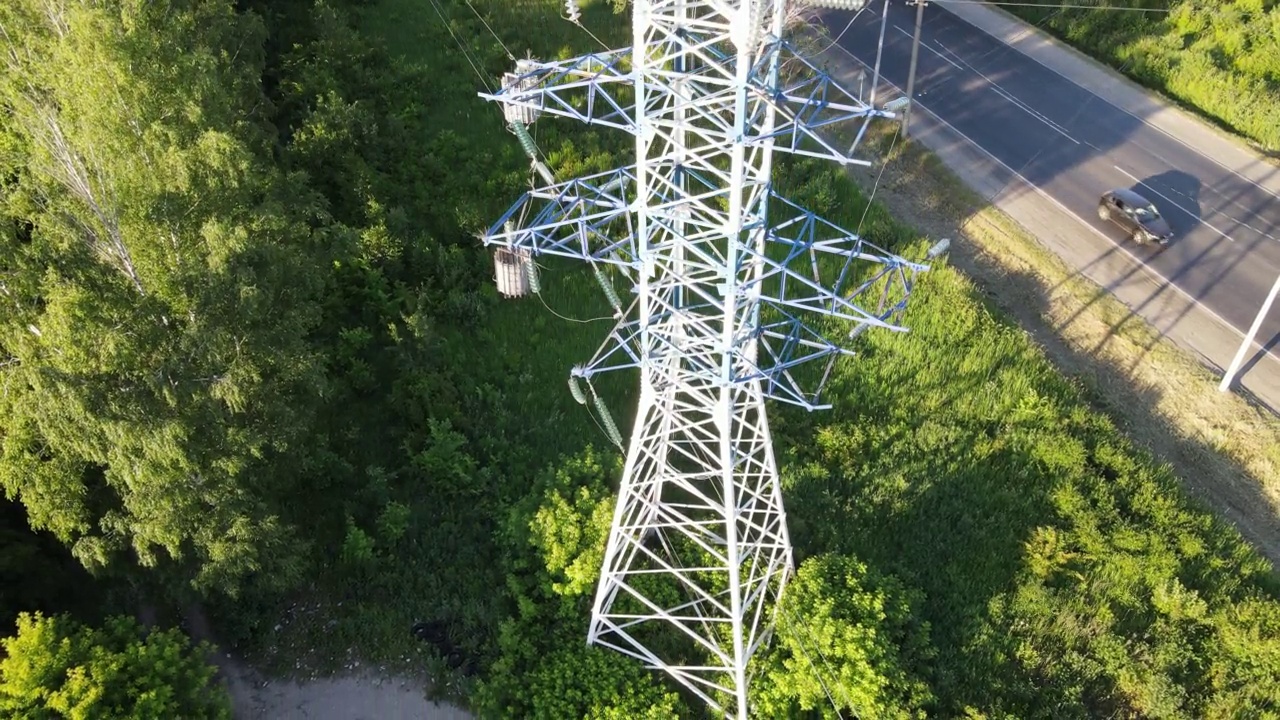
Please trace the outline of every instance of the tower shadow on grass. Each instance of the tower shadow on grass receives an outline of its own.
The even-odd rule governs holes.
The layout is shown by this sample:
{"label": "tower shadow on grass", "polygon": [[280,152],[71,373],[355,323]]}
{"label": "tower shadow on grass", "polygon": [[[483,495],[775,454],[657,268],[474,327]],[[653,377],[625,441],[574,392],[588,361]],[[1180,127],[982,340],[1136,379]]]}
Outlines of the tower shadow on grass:
{"label": "tower shadow on grass", "polygon": [[[832,382],[833,416],[810,421],[783,414],[777,426],[791,452],[783,462],[787,511],[798,560],[823,552],[850,554],[924,592],[921,614],[930,621],[936,655],[930,681],[940,697],[985,708],[991,678],[1002,678],[1002,703],[1042,683],[1035,668],[1015,660],[1022,637],[1005,625],[1031,577],[1038,544],[1057,533],[1074,535],[1081,517],[1099,517],[1104,546],[1090,562],[1105,563],[1112,552],[1109,530],[1133,523],[1160,539],[1183,565],[1183,583],[1209,597],[1232,573],[1213,564],[1243,562],[1231,548],[1236,532],[1208,513],[1187,528],[1150,524],[1138,493],[1151,490],[1173,499],[1174,507],[1205,511],[1195,499],[1180,499],[1175,476],[1155,470],[1169,458],[1161,452],[1198,453],[1197,462],[1222,463],[1222,458],[1186,444],[1153,413],[1161,394],[1154,388],[1128,386],[1122,397],[1103,398],[1112,369],[1066,347],[1043,325],[1030,333],[1062,367],[1062,353],[1070,353],[1071,377],[1063,379],[1024,335],[1007,333],[1011,320],[994,302],[982,300],[988,315],[964,336],[944,342],[953,298],[944,295],[935,306],[904,318],[914,333],[869,348]],[[1111,430],[1104,414],[1085,410],[1119,402],[1146,427],[1160,428],[1153,457]],[[1103,687],[1074,698],[1066,694],[1051,700],[1103,713],[1116,696]],[[1214,560],[1181,555],[1170,532],[1211,549]],[[1019,313],[1038,318],[1048,315],[1046,295],[1033,295],[1020,302]],[[1125,473],[1107,456],[1115,450],[1138,457],[1140,469]],[[1238,489],[1234,502],[1266,503],[1258,488]],[[1036,706],[1049,707],[1054,686],[1044,686]],[[1037,279],[1005,275],[1006,281],[1024,285]],[[794,431],[816,432],[816,437],[794,437]],[[975,300],[983,291],[974,287],[966,293]],[[916,291],[929,293],[929,282]]]}

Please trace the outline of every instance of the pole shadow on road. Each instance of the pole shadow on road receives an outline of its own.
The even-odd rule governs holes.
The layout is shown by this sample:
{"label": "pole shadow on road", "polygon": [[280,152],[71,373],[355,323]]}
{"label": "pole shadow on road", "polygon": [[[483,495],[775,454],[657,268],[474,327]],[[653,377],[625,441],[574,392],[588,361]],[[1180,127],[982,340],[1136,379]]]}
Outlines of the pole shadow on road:
{"label": "pole shadow on road", "polygon": [[1280,345],[1280,333],[1276,333],[1271,339],[1261,346],[1261,349],[1252,354],[1247,361],[1242,364],[1237,373],[1237,376],[1243,376],[1249,372],[1254,366],[1269,354],[1272,350]]}
{"label": "pole shadow on road", "polygon": [[[1179,459],[1188,488],[1226,514],[1249,539],[1280,557],[1272,539],[1257,530],[1275,522],[1276,508],[1257,484],[1236,481],[1248,471],[1201,440],[1184,436],[1170,426],[1161,407],[1168,394],[1182,389],[1149,381],[1142,368],[1159,342],[1201,302],[1219,306],[1262,260],[1274,260],[1280,217],[1276,198],[1263,187],[1280,169],[1250,167],[1247,178],[1147,123],[1148,116],[1166,107],[1156,102],[1127,113],[933,5],[926,7],[917,74],[912,136],[978,194],[974,203],[952,197],[958,224],[979,217],[983,207],[1017,208],[1022,195],[1043,193],[1085,226],[1064,232],[1060,213],[1043,200],[1017,218],[1029,232],[1050,231],[1056,241],[1088,243],[1074,276],[1096,275],[1102,288],[1089,288],[1080,299],[1086,308],[1104,300],[1116,287],[1131,284],[1143,293],[1117,316],[1097,314],[1104,326],[1083,329],[1086,335],[1063,332],[1086,319],[1073,308],[1064,323],[1053,314],[1056,294],[1067,290],[1033,272],[1021,272],[955,245],[956,264],[975,274],[990,302],[1014,317],[1066,374],[1080,379],[1091,404],[1118,418],[1139,444],[1163,459]],[[1179,237],[1164,252],[1124,240],[1122,231],[1099,220],[1095,209],[1103,191],[1150,183],[1174,203],[1145,188],[1140,192],[1165,212]],[[841,50],[840,66],[873,69],[880,27],[879,4],[861,16],[833,13],[826,23]],[[911,55],[912,9],[892,2],[881,67],[881,80],[903,89]],[[890,197],[896,185],[929,187],[938,173],[925,161],[916,169],[891,168]],[[1098,352],[1114,340],[1137,343],[1131,366],[1128,358],[1118,363]],[[918,210],[919,193],[909,189],[888,203],[903,218]],[[1137,322],[1145,326],[1137,335],[1127,330]],[[1266,326],[1261,337],[1271,337],[1277,330]],[[1098,232],[1111,242],[1098,242]]]}
{"label": "pole shadow on road", "polygon": [[[936,131],[937,118],[987,152],[1000,165],[995,174],[1016,174],[1046,193],[1139,262],[1110,262],[1104,283],[1114,286],[1142,276],[1141,262],[1165,280],[1136,310],[1141,315],[1167,298],[1170,284],[1238,327],[1243,321],[1240,294],[1258,283],[1259,267],[1280,262],[1280,223],[1276,198],[1253,180],[1236,174],[1205,151],[1178,141],[1147,122],[1147,116],[1164,109],[1162,102],[1129,103],[1127,112],[966,23],[943,8],[926,7],[916,79],[917,135]],[[1109,189],[1132,186],[1151,200],[1168,216],[1178,237],[1164,253],[1131,243],[1115,227],[1104,227],[1095,212],[1098,196]],[[876,64],[880,24],[879,4],[856,16],[832,11],[822,15],[842,49],[860,60],[868,71]],[[897,88],[903,88],[911,62],[913,9],[891,2],[880,77]],[[1160,316],[1158,330],[1165,334],[1192,312],[1188,304],[1178,317]],[[1272,167],[1260,175],[1256,166],[1249,173],[1262,182],[1280,172]],[[1280,330],[1279,317],[1263,329],[1264,337]],[[972,157],[952,151],[953,156],[971,165]]]}

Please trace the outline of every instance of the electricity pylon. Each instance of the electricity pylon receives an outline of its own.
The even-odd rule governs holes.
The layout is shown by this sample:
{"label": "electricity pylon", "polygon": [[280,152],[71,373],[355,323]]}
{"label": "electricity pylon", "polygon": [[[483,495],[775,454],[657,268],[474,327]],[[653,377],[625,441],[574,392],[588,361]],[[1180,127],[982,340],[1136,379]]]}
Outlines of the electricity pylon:
{"label": "electricity pylon", "polygon": [[[615,649],[669,674],[729,717],[746,718],[749,660],[767,639],[777,603],[792,569],[792,555],[764,400],[770,398],[812,409],[823,407],[818,394],[851,337],[871,327],[899,330],[892,317],[903,308],[916,273],[928,268],[875,247],[775,194],[770,180],[774,150],[864,165],[853,153],[873,120],[895,116],[845,91],[783,40],[790,0],[634,0],[632,47],[553,62],[519,61],[498,92],[481,95],[499,103],[548,185],[527,193],[481,238],[511,261],[549,254],[591,262],[620,320],[593,360],[572,370],[571,388],[581,403],[587,399],[578,383],[607,370],[639,368],[640,399],[590,622],[588,642]],[[539,162],[525,126],[544,113],[630,132],[635,137],[635,165],[558,183]],[[631,286],[634,297],[625,310],[602,267]],[[857,7],[851,0],[828,0],[826,6]],[[850,129],[841,141],[836,131],[841,123]]]}

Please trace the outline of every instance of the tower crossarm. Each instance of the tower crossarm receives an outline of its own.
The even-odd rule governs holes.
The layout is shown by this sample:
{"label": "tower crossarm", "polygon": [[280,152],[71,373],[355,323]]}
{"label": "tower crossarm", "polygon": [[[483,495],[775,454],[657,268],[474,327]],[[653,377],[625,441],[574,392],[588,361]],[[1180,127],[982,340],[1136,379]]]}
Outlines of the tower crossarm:
{"label": "tower crossarm", "polygon": [[[758,282],[776,286],[776,290],[763,296],[776,306],[823,315],[897,331],[906,329],[885,321],[882,311],[868,311],[859,304],[868,295],[884,295],[888,284],[888,294],[894,295],[903,306],[911,290],[911,276],[919,265],[902,262],[884,262],[868,276],[859,275],[857,283],[844,292],[823,285],[808,268],[802,270],[790,267],[762,257],[766,267]],[[816,247],[809,248],[814,252],[803,257],[804,261],[816,261]],[[866,258],[866,254],[850,252],[844,259]],[[745,293],[750,290],[750,283],[745,283],[740,292]],[[845,277],[853,277],[853,273],[847,273]]]}
{"label": "tower crossarm", "polygon": [[634,168],[623,168],[532,190],[524,195],[480,238],[485,244],[540,255],[567,257],[631,269],[638,267],[634,235],[630,230],[630,203],[626,196],[634,184]]}
{"label": "tower crossarm", "polygon": [[599,373],[639,367],[642,360],[640,345],[640,324],[638,320],[632,319],[636,312],[636,302],[633,302],[623,319],[619,321],[589,362],[573,369],[571,376],[589,378]]}
{"label": "tower crossarm", "polygon": [[[745,142],[750,145],[773,140],[772,148],[794,154],[833,160],[839,163],[866,166],[869,162],[854,155],[872,121],[895,118],[894,112],[872,106],[844,88],[826,72],[820,69],[785,40],[774,38],[751,71],[750,91],[765,101],[754,108],[758,115],[771,107],[778,115],[772,129],[765,130],[758,117],[752,117]],[[854,129],[853,137],[842,140],[836,136],[842,127]],[[774,84],[770,78],[770,70],[776,62],[783,68]]]}
{"label": "tower crossarm", "polygon": [[[772,141],[772,148],[794,154],[833,160],[844,164],[865,165],[869,162],[854,155],[871,122],[896,117],[892,111],[870,105],[847,90],[785,40],[773,38],[765,44],[748,77],[749,114],[744,123],[746,134],[740,139],[749,146]],[[529,123],[542,113],[636,133],[630,47],[553,62],[521,60],[497,92],[479,94],[482,98],[502,104],[509,119]],[[737,125],[727,120],[725,111],[735,100],[733,88],[714,77],[657,72],[649,79],[655,86],[648,103],[662,102],[682,105],[691,126],[699,124],[701,137],[708,142],[736,140]],[[715,44],[719,38],[688,29],[653,47],[655,65],[686,56],[717,63],[728,59]],[[853,130],[853,139],[839,140],[837,132],[842,126]],[[775,80],[771,78],[775,65],[785,69]],[[662,135],[667,129],[657,123],[650,129]],[[777,113],[772,123],[766,122],[767,112]],[[684,83],[684,90],[675,91],[675,82]]]}
{"label": "tower crossarm", "polygon": [[528,59],[518,61],[516,71],[504,77],[502,88],[495,92],[478,93],[480,97],[503,105],[508,121],[532,122],[541,113],[574,119],[587,123],[635,132],[630,88],[635,84],[630,72],[631,52],[628,48],[592,53],[561,61],[547,62]]}

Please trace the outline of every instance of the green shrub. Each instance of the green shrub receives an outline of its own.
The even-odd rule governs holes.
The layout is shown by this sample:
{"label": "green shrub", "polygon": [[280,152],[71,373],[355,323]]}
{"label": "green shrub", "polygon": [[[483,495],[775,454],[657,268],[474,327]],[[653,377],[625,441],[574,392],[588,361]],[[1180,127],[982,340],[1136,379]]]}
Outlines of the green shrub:
{"label": "green shrub", "polygon": [[206,644],[193,648],[180,630],[144,630],[129,617],[110,618],[102,628],[87,628],[67,618],[25,614],[18,618],[17,634],[2,641],[5,658],[0,662],[0,715],[17,720],[151,720],[157,718],[182,718],[192,720],[229,720],[231,704],[225,691],[215,680],[215,669],[203,660],[210,649]]}

